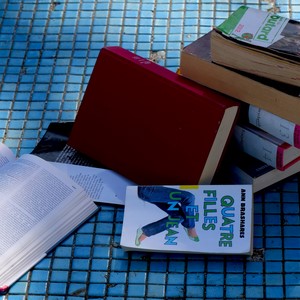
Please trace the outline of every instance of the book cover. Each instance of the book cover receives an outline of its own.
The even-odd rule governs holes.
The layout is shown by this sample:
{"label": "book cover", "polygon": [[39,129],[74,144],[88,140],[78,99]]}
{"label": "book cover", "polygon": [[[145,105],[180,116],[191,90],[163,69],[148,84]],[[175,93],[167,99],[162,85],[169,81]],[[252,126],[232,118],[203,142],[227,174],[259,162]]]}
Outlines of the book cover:
{"label": "book cover", "polygon": [[254,105],[281,117],[297,124],[300,124],[300,103],[299,98],[300,88],[290,85],[278,82],[250,74],[248,74],[213,63],[211,57],[211,44],[210,46],[211,31],[183,48],[180,59],[180,74],[185,77],[190,79],[198,83],[235,98],[243,102]]}
{"label": "book cover", "polygon": [[189,253],[234,254],[252,254],[253,204],[252,185],[198,185],[194,186],[133,186],[127,187],[121,241],[122,249],[136,251],[172,252]]}
{"label": "book cover", "polygon": [[255,127],[250,124],[239,124],[235,126],[234,133],[234,140],[238,148],[242,151],[256,158],[277,169],[282,171],[288,168],[295,163],[300,160],[300,149],[297,148]]}
{"label": "book cover", "polygon": [[210,183],[218,167],[237,117],[239,106],[237,102],[226,96],[195,83],[159,65],[120,47],[104,47],[100,52],[74,123],[68,143],[73,148],[133,181],[137,184],[187,184]]}
{"label": "book cover", "polygon": [[300,56],[299,55],[299,36],[300,22],[286,18],[276,14],[252,8],[245,6],[241,6],[222,23],[213,30],[211,41],[212,53],[212,60],[217,63],[250,73],[255,74],[281,82],[288,83],[299,87]]}

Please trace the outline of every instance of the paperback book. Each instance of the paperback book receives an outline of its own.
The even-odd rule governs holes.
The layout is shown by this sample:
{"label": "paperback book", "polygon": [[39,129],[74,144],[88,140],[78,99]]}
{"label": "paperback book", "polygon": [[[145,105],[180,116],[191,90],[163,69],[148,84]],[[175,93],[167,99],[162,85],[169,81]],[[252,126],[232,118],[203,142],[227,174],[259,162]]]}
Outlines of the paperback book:
{"label": "paperback book", "polygon": [[240,118],[244,121],[248,121],[251,124],[255,126],[277,138],[297,148],[300,148],[300,125],[294,123],[269,112],[259,107],[251,105],[243,105],[241,110],[241,114]]}
{"label": "paperback book", "polygon": [[299,176],[300,168],[300,161],[298,161],[283,171],[277,169],[256,158],[236,149],[233,149],[231,144],[231,151],[226,155],[221,167],[214,179],[213,183],[216,184],[251,184],[253,189],[253,193],[259,192],[265,189],[271,189],[276,187],[280,187],[279,183],[283,183],[283,181],[290,180]]}
{"label": "paperback book", "polygon": [[300,87],[299,81],[300,63],[299,48],[300,34],[299,36],[300,22],[286,18],[277,14],[252,8],[245,6],[241,6],[222,23],[213,30],[211,40],[212,60],[217,63],[223,65],[249,73],[254,74],[280,82],[291,84]]}
{"label": "paperback book", "polygon": [[211,38],[212,30],[185,47],[181,50],[180,67],[180,74],[198,83],[235,98],[241,101],[261,108],[296,124],[300,124],[300,102],[299,100],[300,88],[292,85],[283,83],[265,78],[213,63],[211,55]]}
{"label": "paperback book", "polygon": [[277,169],[282,171],[288,168],[300,160],[300,149],[290,145],[282,140],[277,138],[270,134],[250,124],[239,124],[235,126],[233,138],[237,146],[240,150],[260,160]]}
{"label": "paperback book", "polygon": [[252,253],[253,219],[253,194],[251,185],[198,185],[194,186],[131,186],[127,187],[121,242],[122,249],[129,251],[142,251],[165,252],[226,254],[248,255]]}

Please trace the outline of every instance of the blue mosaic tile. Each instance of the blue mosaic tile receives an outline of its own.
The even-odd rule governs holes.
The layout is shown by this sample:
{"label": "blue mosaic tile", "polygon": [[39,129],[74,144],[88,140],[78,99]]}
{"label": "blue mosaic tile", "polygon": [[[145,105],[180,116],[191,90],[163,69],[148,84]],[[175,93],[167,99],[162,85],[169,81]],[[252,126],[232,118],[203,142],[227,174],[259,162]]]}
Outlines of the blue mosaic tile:
{"label": "blue mosaic tile", "polygon": [[107,283],[108,279],[107,280],[108,276],[108,275],[107,271],[103,271],[101,272],[97,271],[94,271],[90,272],[89,282],[92,283]]}
{"label": "blue mosaic tile", "polygon": [[62,282],[57,283],[55,282],[51,282],[49,286],[48,293],[51,295],[65,295],[67,290],[67,284]]}
{"label": "blue mosaic tile", "polygon": [[224,297],[224,291],[223,286],[207,286],[206,289],[206,297],[209,299],[223,299]]}
{"label": "blue mosaic tile", "polygon": [[[272,6],[272,2],[254,0],[225,2],[206,0],[185,2],[181,0],[111,1],[74,0],[62,1],[7,0],[0,4],[0,133],[9,147],[17,154],[29,153],[43,134],[51,121],[63,120],[74,121],[79,102],[82,98],[99,51],[104,45],[119,45],[149,59],[154,52],[164,51],[164,57],[158,63],[174,71],[178,68],[181,47],[190,43],[222,21],[241,4],[267,9]],[[299,260],[300,243],[299,230],[300,222],[299,211],[298,178],[281,183],[275,189],[255,195],[254,238],[254,249],[264,249],[263,261],[256,261],[246,258],[214,256],[200,257],[187,257],[183,255],[150,254],[146,253],[125,253],[119,246],[123,215],[122,208],[105,206],[93,220],[81,227],[13,286],[7,299],[14,300],[21,299],[44,300],[46,292],[48,300],[108,299],[131,299],[145,298],[152,300],[166,297],[180,299],[221,299],[226,298],[273,299],[277,297],[294,299],[299,296]],[[300,6],[297,0],[284,0],[276,4],[283,15],[300,19]]]}
{"label": "blue mosaic tile", "polygon": [[146,287],[148,287],[147,292],[147,298],[150,297],[161,298],[165,297],[165,286],[163,285],[156,285],[150,284]]}
{"label": "blue mosaic tile", "polygon": [[246,286],[246,299],[264,299],[264,295],[263,288],[262,286]]}
{"label": "blue mosaic tile", "polygon": [[286,286],[285,289],[285,294],[288,299],[297,299],[299,296],[300,292],[300,288],[299,284],[295,286]]}
{"label": "blue mosaic tile", "polygon": [[29,293],[32,294],[45,294],[46,292],[47,285],[46,282],[32,282],[30,285],[29,289]]}
{"label": "blue mosaic tile", "polygon": [[51,272],[51,281],[54,282],[67,282],[68,280],[69,275],[68,271],[64,271],[54,270]]}

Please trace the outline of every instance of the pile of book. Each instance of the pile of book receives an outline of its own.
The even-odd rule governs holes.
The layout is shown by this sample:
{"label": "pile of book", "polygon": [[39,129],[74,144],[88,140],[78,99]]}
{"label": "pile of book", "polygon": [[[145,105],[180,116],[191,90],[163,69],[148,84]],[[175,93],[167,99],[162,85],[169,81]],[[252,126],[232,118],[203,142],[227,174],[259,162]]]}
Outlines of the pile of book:
{"label": "pile of book", "polygon": [[181,75],[203,85],[239,100],[241,104],[241,112],[238,122],[234,130],[233,147],[227,153],[227,161],[224,165],[223,173],[219,174],[218,180],[230,176],[231,181],[237,183],[252,183],[255,192],[267,187],[300,171],[299,131],[300,117],[300,105],[299,101],[300,87],[300,58],[299,54],[300,28],[300,23],[275,14],[247,7],[242,5],[220,25],[182,50],[180,62],[180,71]]}

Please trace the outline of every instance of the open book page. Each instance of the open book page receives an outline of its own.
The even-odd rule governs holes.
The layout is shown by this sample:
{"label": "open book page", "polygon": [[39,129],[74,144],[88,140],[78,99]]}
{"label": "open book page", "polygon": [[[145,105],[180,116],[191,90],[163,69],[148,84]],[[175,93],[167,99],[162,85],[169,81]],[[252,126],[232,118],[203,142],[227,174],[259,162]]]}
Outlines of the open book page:
{"label": "open book page", "polygon": [[134,185],[134,183],[126,178],[111,170],[99,168],[69,164],[61,163],[53,163],[55,167],[67,173],[76,183],[80,185],[95,202],[100,202],[107,203],[124,205],[125,201],[126,187],[130,185]]}
{"label": "open book page", "polygon": [[1,143],[0,144],[0,167],[1,167],[5,164],[16,159],[15,155],[13,153],[5,144]]}
{"label": "open book page", "polygon": [[[45,255],[49,248],[58,242],[76,226],[77,226],[93,212],[97,210],[97,207],[80,186],[70,179],[68,175],[57,169],[49,163],[34,155],[26,154],[18,159],[10,163],[5,164],[0,170],[0,195],[1,199],[0,204],[1,219],[0,234],[1,239],[0,250],[0,286],[13,284],[12,283]],[[23,269],[23,262],[27,268]],[[75,220],[72,215],[76,216]]]}

